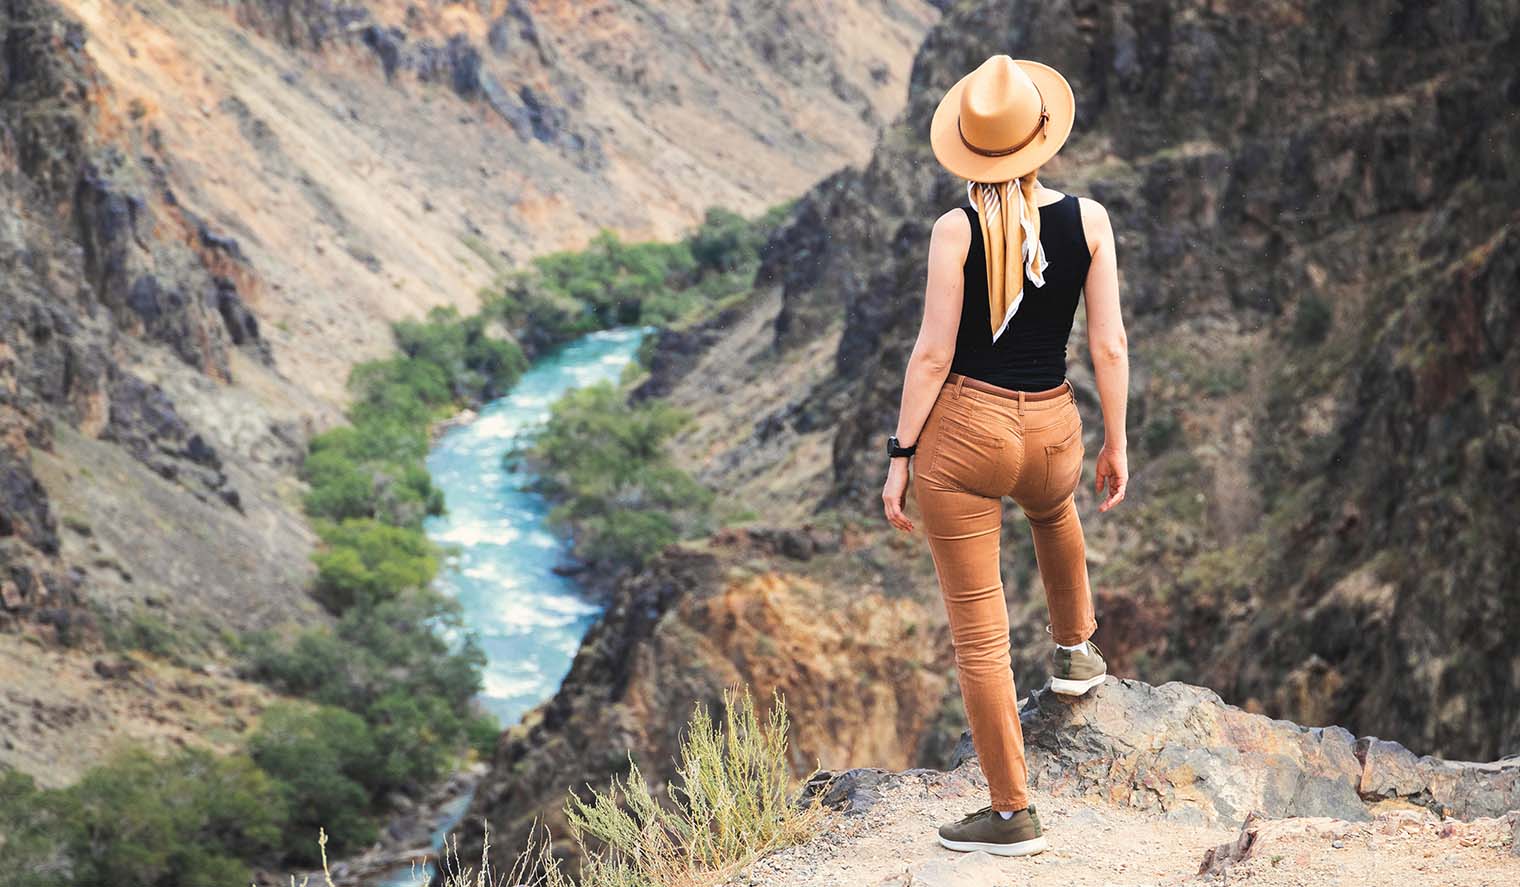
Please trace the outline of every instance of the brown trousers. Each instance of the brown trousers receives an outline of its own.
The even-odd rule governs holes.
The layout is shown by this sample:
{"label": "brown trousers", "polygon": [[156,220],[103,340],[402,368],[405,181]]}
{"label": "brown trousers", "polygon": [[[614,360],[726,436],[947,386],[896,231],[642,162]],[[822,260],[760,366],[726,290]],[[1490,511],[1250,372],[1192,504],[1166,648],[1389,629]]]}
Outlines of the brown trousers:
{"label": "brown trousers", "polygon": [[913,487],[931,550],[951,630],[961,690],[976,751],[990,787],[992,807],[1003,811],[1028,807],[1026,762],[1010,658],[1009,618],[1000,571],[1002,496],[1012,497],[1022,508],[1031,528],[1055,642],[1073,646],[1088,638],[1096,628],[1086,565],[1084,534],[1072,497],[1081,475],[1084,451],[1081,417],[1069,385],[1030,394],[1048,399],[1026,400],[966,387],[964,378],[953,373],[942,389],[919,437]]}

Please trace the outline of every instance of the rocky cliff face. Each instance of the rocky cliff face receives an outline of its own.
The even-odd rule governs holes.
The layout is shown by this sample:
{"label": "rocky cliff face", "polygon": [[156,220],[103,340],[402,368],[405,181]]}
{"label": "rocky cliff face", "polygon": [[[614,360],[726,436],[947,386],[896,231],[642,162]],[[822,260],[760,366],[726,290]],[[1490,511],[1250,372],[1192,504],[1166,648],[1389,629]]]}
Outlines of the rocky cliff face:
{"label": "rocky cliff face", "polygon": [[[266,467],[294,464],[298,434],[273,421],[236,447],[227,428],[201,421],[199,396],[170,393],[179,385],[216,389],[243,374],[272,380],[272,352],[239,288],[246,259],[236,241],[180,203],[156,164],[138,159],[152,148],[130,131],[113,140],[110,88],[85,51],[85,30],[44,3],[9,4],[0,23],[6,61],[0,81],[0,191],[8,217],[0,233],[0,264],[6,269],[0,311],[0,549],[0,626],[32,622],[47,635],[75,639],[89,628],[81,586],[96,584],[139,600],[167,592],[161,583],[177,570],[209,571],[189,581],[231,582],[228,592],[260,595],[233,563],[215,570],[217,558],[237,559],[236,549],[260,552],[274,562],[262,578],[270,605],[300,614],[303,536],[298,527],[277,528],[271,539],[259,540],[260,524],[286,507],[268,495]],[[177,503],[155,517],[168,530],[227,533],[206,552],[185,551],[157,563],[138,558],[155,543],[141,537],[143,515],[124,512],[168,499]],[[247,627],[256,608],[233,608],[226,620]],[[265,458],[228,464],[227,451],[243,454],[261,449]],[[105,490],[112,485],[145,493],[134,502]]]}
{"label": "rocky cliff face", "polygon": [[[1515,652],[1506,634],[1520,612],[1509,570],[1518,538],[1508,503],[1518,486],[1515,338],[1520,319],[1512,304],[1519,200],[1515,5],[1383,3],[1364,10],[1317,2],[1157,3],[960,4],[930,33],[914,67],[909,106],[865,168],[843,172],[810,193],[774,244],[744,323],[682,335],[707,344],[662,367],[650,388],[709,416],[683,442],[709,481],[787,521],[798,500],[876,520],[880,437],[895,419],[901,376],[921,312],[922,256],[933,218],[964,200],[959,185],[935,165],[924,136],[934,104],[956,77],[996,51],[1040,59],[1065,71],[1079,96],[1075,137],[1041,175],[1048,186],[1100,199],[1115,219],[1134,372],[1130,435],[1133,490],[1124,508],[1097,518],[1083,492],[1104,644],[1124,672],[1199,681],[1258,711],[1397,737],[1422,750],[1485,758],[1520,747]],[[1017,651],[1039,651],[1043,619],[1028,534],[1011,520],[1004,538]],[[1079,321],[1070,363],[1094,454],[1103,435]],[[1028,657],[1019,675],[1039,679]],[[745,391],[742,411],[727,393]]]}
{"label": "rocky cliff face", "polygon": [[[632,237],[673,236],[714,205],[757,211],[793,196],[844,161],[864,156],[879,125],[900,107],[911,50],[936,12],[928,3],[837,0],[818,21],[799,3],[681,4],[654,11],[629,3],[336,4],[325,2],[193,3],[0,2],[0,548],[0,646],[21,643],[17,633],[93,645],[102,629],[151,625],[218,659],[231,633],[322,618],[306,598],[311,544],[293,475],[310,434],[339,420],[348,366],[392,348],[388,322],[448,303],[469,310],[495,274],[532,255],[581,243],[603,226]],[[35,749],[66,735],[30,713],[60,688],[44,684],[9,687],[0,712]],[[87,687],[66,703],[90,708]]]}

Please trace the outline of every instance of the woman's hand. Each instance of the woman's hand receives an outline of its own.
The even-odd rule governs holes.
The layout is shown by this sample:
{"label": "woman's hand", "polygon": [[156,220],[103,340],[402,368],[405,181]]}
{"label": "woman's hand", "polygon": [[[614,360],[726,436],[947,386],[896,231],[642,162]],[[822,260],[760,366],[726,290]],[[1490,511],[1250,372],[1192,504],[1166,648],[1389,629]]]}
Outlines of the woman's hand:
{"label": "woman's hand", "polygon": [[882,495],[886,519],[895,527],[906,532],[913,531],[913,524],[903,511],[909,476],[908,458],[892,458],[890,464]]}
{"label": "woman's hand", "polygon": [[1100,512],[1105,512],[1118,505],[1124,500],[1129,477],[1125,447],[1105,443],[1097,458],[1095,476],[1095,491],[1102,496],[1106,485],[1108,491],[1106,499],[1099,506]]}

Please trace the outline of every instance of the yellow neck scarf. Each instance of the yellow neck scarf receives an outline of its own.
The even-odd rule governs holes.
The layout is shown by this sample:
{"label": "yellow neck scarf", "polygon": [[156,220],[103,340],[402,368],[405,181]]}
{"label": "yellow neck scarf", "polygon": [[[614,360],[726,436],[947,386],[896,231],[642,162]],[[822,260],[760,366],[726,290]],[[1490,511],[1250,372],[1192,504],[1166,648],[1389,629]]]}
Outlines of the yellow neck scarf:
{"label": "yellow neck scarf", "polygon": [[1022,301],[1025,276],[1038,288],[1044,285],[1043,273],[1048,264],[1040,240],[1040,212],[1034,201],[1035,176],[1031,174],[1018,179],[996,183],[967,182],[968,200],[977,212],[984,247],[992,337],[995,342],[1004,331]]}

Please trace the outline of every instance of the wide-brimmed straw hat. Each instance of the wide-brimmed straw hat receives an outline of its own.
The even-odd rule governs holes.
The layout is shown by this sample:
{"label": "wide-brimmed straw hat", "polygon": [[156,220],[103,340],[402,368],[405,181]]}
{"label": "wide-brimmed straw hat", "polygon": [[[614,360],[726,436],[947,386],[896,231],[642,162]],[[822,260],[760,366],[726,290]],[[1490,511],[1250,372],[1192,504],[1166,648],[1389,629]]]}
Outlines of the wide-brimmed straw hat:
{"label": "wide-brimmed straw hat", "polygon": [[930,138],[935,157],[953,174],[977,182],[1000,182],[1015,179],[1037,169],[1058,152],[1070,134],[1074,118],[1074,96],[1070,85],[1057,70],[1039,62],[995,55],[951,87],[938,105],[932,120]]}

